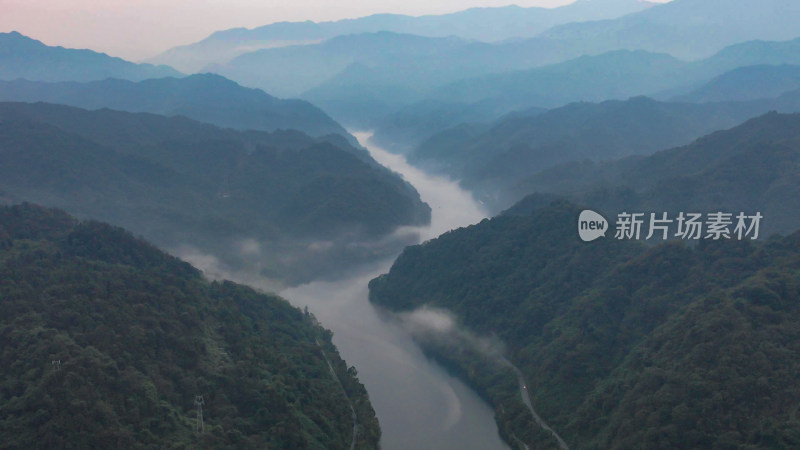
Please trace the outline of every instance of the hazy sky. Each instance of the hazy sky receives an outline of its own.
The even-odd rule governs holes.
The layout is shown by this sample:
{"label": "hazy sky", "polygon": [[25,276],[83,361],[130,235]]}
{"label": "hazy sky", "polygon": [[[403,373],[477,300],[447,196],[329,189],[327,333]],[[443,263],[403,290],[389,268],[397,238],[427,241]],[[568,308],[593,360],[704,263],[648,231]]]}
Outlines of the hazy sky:
{"label": "hazy sky", "polygon": [[214,31],[236,27],[254,27],[278,21],[312,20],[317,21],[356,17],[382,12],[416,15],[451,12],[477,6],[502,6],[513,3],[523,6],[540,6],[551,7],[571,3],[572,0],[443,0],[246,0],[0,0],[0,31],[17,31],[48,44],[76,48],[88,48],[133,60],[142,60],[174,46],[198,41]]}

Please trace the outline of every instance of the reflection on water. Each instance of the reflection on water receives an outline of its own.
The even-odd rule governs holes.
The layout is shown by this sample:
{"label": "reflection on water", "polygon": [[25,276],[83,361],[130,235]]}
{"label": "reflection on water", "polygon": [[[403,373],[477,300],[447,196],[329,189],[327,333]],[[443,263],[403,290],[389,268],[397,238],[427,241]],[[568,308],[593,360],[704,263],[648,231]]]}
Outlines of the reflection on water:
{"label": "reflection on water", "polygon": [[[461,382],[424,357],[407,332],[396,324],[382,320],[368,301],[367,283],[373,278],[389,270],[392,260],[386,260],[346,279],[332,282],[315,282],[287,290],[280,293],[298,307],[308,306],[323,325],[334,332],[334,341],[346,361],[358,369],[360,379],[366,386],[383,430],[382,448],[389,450],[428,449],[477,449],[486,450],[507,448],[499,438],[491,408]],[[423,239],[429,239],[451,229],[479,222],[485,215],[467,192],[460,189],[457,184],[444,178],[432,177],[408,165],[403,158],[370,145],[365,145],[377,161],[404,176],[419,192],[432,209],[432,224],[428,227],[399,230],[401,234],[415,231]],[[366,144],[370,134],[355,133],[362,145]]]}

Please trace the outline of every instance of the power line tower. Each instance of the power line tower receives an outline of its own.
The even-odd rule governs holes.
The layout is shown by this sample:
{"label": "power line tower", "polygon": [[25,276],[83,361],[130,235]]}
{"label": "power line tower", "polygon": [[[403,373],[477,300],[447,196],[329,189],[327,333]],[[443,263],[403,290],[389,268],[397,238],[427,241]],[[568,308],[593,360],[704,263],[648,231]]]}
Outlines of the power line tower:
{"label": "power line tower", "polygon": [[194,402],[197,408],[196,429],[197,434],[203,434],[204,432],[203,407],[204,403],[204,399],[202,395],[197,395]]}

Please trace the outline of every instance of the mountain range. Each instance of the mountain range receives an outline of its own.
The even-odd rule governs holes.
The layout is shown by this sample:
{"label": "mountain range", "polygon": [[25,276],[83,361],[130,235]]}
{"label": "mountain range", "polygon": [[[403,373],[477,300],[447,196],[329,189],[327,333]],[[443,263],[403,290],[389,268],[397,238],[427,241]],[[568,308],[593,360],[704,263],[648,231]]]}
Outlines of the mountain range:
{"label": "mountain range", "polygon": [[107,78],[117,78],[138,81],[150,78],[171,77],[179,77],[183,75],[172,68],[163,65],[137,64],[89,50],[81,50],[47,46],[41,42],[22,35],[16,31],[9,33],[0,33],[0,80],[8,80],[25,79],[35,81],[86,81],[103,80]]}
{"label": "mountain range", "polygon": [[[490,125],[461,125],[431,136],[406,156],[411,163],[448,175],[474,191],[491,209],[502,210],[523,197],[534,186],[522,181],[535,178],[537,173],[568,163],[592,165],[586,161],[602,162],[632,155],[648,155],[657,151],[689,143],[695,139],[717,130],[730,128],[771,110],[790,112],[800,111],[799,90],[775,99],[744,102],[726,102],[701,104],[660,102],[644,97],[598,103],[578,103],[536,114],[509,116]],[[582,186],[582,180],[570,177],[571,182]],[[558,181],[559,189],[568,189],[568,184]]]}
{"label": "mountain range", "polygon": [[[398,255],[389,272],[369,282],[370,304],[404,340],[409,333],[426,355],[473,388],[493,410],[499,434],[510,447],[574,449],[727,448],[800,448],[800,176],[800,3],[794,0],[675,0],[658,4],[636,0],[580,0],[559,8],[475,8],[450,14],[415,17],[387,14],[328,22],[288,22],[219,31],[199,42],[174,48],[141,65],[88,50],[56,48],[16,33],[0,33],[0,335],[0,448],[380,448],[380,428],[366,391],[314,316],[280,299],[222,279],[258,280],[258,287],[275,290],[321,280],[320,307],[338,308],[326,299],[350,299],[381,264]],[[411,184],[373,159],[344,128],[373,131],[372,140],[428,173],[448,175],[471,193],[492,217],[414,246],[406,227],[425,226],[434,213]],[[755,239],[684,239],[679,235],[634,240],[615,237],[622,213],[639,213],[658,216],[699,213],[710,221],[715,211],[761,218]],[[578,217],[588,209],[609,219],[604,237],[582,243]]]}
{"label": "mountain range", "polygon": [[560,106],[573,101],[599,101],[613,99],[622,99],[638,95],[653,95],[661,98],[671,96],[664,93],[696,89],[718,77],[738,68],[757,65],[800,65],[800,38],[789,41],[769,42],[749,42],[733,45],[707,58],[691,62],[677,59],[670,55],[639,50],[616,50],[593,56],[584,56],[561,63],[526,70],[501,73],[461,80],[441,87],[431,94],[431,99],[442,101],[467,103],[486,102],[493,105],[502,105],[508,111],[532,106],[550,108]]}
{"label": "mountain range", "polygon": [[783,94],[800,89],[800,66],[784,64],[779,66],[767,65],[744,66],[725,73],[713,79],[707,83],[687,93],[673,97],[671,101],[682,102],[703,103],[733,101],[745,101],[779,97]]}
{"label": "mountain range", "polygon": [[[788,0],[771,0],[766,4],[757,4],[744,0],[705,2],[698,0],[675,0],[617,18],[564,25],[533,37],[488,43],[471,41],[457,35],[438,37],[413,35],[407,30],[360,30],[287,46],[265,48],[243,53],[218,65],[206,68],[250,87],[257,87],[279,96],[300,96],[316,104],[348,127],[370,128],[376,125],[375,119],[426,99],[469,104],[481,101],[502,99],[507,103],[505,113],[517,108],[560,106],[570,101],[621,98],[634,95],[652,95],[658,91],[706,82],[722,73],[744,65],[797,63],[784,55],[797,53],[785,48],[783,61],[763,61],[770,51],[736,53],[739,64],[727,64],[722,57],[696,66],[691,60],[710,58],[727,47],[757,40],[781,41],[799,38],[793,25],[800,17],[800,10]],[[581,57],[595,57],[610,54],[606,59],[582,59],[561,67],[543,67]],[[222,41],[234,43],[251,33],[238,30]],[[672,29],[657,40],[648,37],[653,29]],[[699,49],[695,42],[703,42],[704,50],[689,54],[685,48]],[[638,61],[624,54],[644,55],[656,54]],[[687,65],[682,73],[675,73],[680,61]],[[282,24],[266,34],[293,26]],[[598,79],[586,80],[597,69]],[[665,53],[680,60],[669,61]],[[599,82],[597,90],[589,88]],[[655,64],[648,72],[647,64]]]}
{"label": "mountain range", "polygon": [[[370,299],[374,304],[400,315],[437,314],[438,323],[453,323],[453,327],[433,326],[416,334],[425,351],[472,386],[493,405],[500,433],[509,445],[523,444],[529,448],[563,448],[541,425],[543,420],[572,448],[788,448],[797,446],[800,424],[794,414],[798,400],[797,353],[800,340],[797,279],[800,260],[800,234],[770,239],[705,241],[693,246],[672,242],[651,246],[610,237],[586,244],[578,238],[577,225],[582,206],[557,201],[531,211],[509,213],[446,234],[424,244],[407,248],[388,273],[370,282]],[[535,419],[520,397],[526,390],[538,415]],[[731,173],[728,179],[747,184],[756,183]],[[795,209],[793,226],[797,228],[800,221]]]}
{"label": "mountain range", "polygon": [[566,24],[554,27],[538,36],[542,38],[565,42],[580,42],[587,53],[595,53],[621,49],[661,52],[685,59],[698,59],[707,57],[730,45],[754,40],[781,41],[798,38],[798,32],[795,25],[800,18],[800,5],[791,0],[766,0],[755,3],[747,0],[673,0],[647,9],[614,19]]}
{"label": "mountain range", "polygon": [[[425,105],[432,102],[474,106],[485,110],[484,115],[502,115],[519,109],[559,107],[574,101],[598,101],[644,95],[667,98],[696,89],[731,70],[752,65],[797,65],[799,40],[773,42],[755,41],[732,45],[705,59],[694,61],[680,60],[668,54],[636,50],[616,50],[594,55],[582,55],[578,47],[569,43],[529,40],[492,44],[468,43],[451,38],[432,43],[433,39],[384,33],[337,38],[319,45],[269,50],[243,55],[221,69],[221,73],[234,79],[243,78],[243,83],[275,84],[264,89],[282,89],[280,79],[291,79],[293,83],[304,82],[291,74],[300,72],[312,77],[304,87],[316,85],[299,96],[321,107],[348,126],[369,129],[391,121],[386,118],[402,110],[407,114],[425,114]],[[267,79],[245,78],[264,71],[273,75]],[[417,111],[413,110],[415,104],[424,106]]]}
{"label": "mountain range", "polygon": [[47,83],[23,80],[9,81],[0,81],[0,101],[57,103],[88,109],[108,108],[121,111],[146,112],[170,116],[183,116],[222,127],[243,130],[275,131],[281,129],[296,129],[315,137],[336,134],[346,137],[357,146],[355,139],[342,127],[318,108],[302,100],[284,100],[273,97],[260,90],[245,88],[218,75],[204,74],[177,78],[159,78],[137,82],[115,79],[82,83],[78,82]]}
{"label": "mountain range", "polygon": [[[374,128],[370,141],[394,152],[409,153],[431,136],[448,129],[464,124],[470,124],[476,127],[494,122],[507,115],[504,106],[495,106],[491,102],[465,103],[454,103],[427,99],[401,108],[373,122]],[[541,108],[529,108],[523,111],[517,111],[511,114],[531,116],[546,111]]]}
{"label": "mountain range", "polygon": [[280,22],[252,29],[238,28],[216,32],[199,42],[171,49],[151,59],[153,63],[170,65],[186,72],[205,70],[209,65],[226,63],[236,56],[257,50],[304,44],[316,43],[339,36],[387,31],[400,34],[409,34],[428,37],[445,37],[454,36],[469,40],[490,42],[523,37],[532,37],[555,25],[573,22],[613,18],[645,9],[651,5],[646,2],[634,0],[580,0],[565,6],[555,8],[521,7],[515,5],[491,8],[475,8],[448,14],[415,17],[395,14],[378,14],[360,18],[326,22]]}
{"label": "mountain range", "polygon": [[398,226],[428,223],[431,208],[421,202],[414,188],[375,162],[368,162],[342,138],[333,141],[315,139],[296,131],[266,132],[226,130],[186,119],[103,110],[89,111],[60,105],[13,103],[1,103],[0,108],[0,190],[13,199],[63,208],[78,217],[100,219],[129,229],[174,252],[186,246],[217,257],[225,266],[249,269],[280,282],[298,282],[325,271],[345,269],[350,263],[379,254],[381,249],[366,244],[387,235]]}
{"label": "mountain range", "polygon": [[[25,204],[0,208],[0,300],[4,313],[0,320],[5,349],[0,354],[3,375],[0,384],[0,436],[5,446],[21,448],[49,447],[112,448],[178,447],[377,448],[380,428],[364,388],[331,344],[331,333],[320,326],[311,315],[291,306],[287,301],[231,282],[208,282],[197,269],[118,228],[96,222],[82,222],[60,211]],[[353,437],[353,419],[358,423],[358,434]]]}
{"label": "mountain range", "polygon": [[[676,60],[668,56],[641,52],[620,51],[593,57],[582,57],[575,60],[530,71],[498,75],[456,83],[436,92],[441,99],[428,99],[405,107],[374,121],[373,141],[394,151],[411,154],[427,140],[444,146],[435,152],[446,154],[448,145],[460,139],[466,148],[476,145],[470,139],[480,132],[485,132],[508,117],[532,116],[542,112],[541,108],[524,106],[531,103],[558,104],[575,99],[616,97],[623,99],[638,92],[658,90],[651,97],[661,100],[680,103],[697,103],[752,101],[752,117],[772,109],[788,113],[796,110],[790,92],[799,89],[797,70],[800,40],[783,42],[750,42],[732,46],[705,60],[689,63]],[[518,139],[513,135],[495,137],[499,143],[512,141],[522,145],[530,145],[522,138]],[[430,150],[420,149],[418,161],[436,162],[423,155]],[[445,168],[454,167],[445,155],[440,165]],[[465,175],[454,169],[452,176],[461,179]],[[456,165],[469,164],[468,157]],[[524,108],[509,113],[512,108]]]}
{"label": "mountain range", "polygon": [[355,102],[361,97],[396,100],[402,95],[411,95],[407,102],[425,95],[429,89],[465,77],[532,67],[563,60],[581,54],[561,45],[543,45],[537,42],[521,41],[498,43],[475,42],[456,37],[434,38],[383,31],[335,37],[318,44],[266,49],[244,54],[211,70],[247,86],[257,87],[278,96],[289,97],[301,96],[313,102],[315,97],[324,98],[331,89],[335,100],[347,101],[347,96],[337,94],[336,89],[356,89],[363,86]]}
{"label": "mountain range", "polygon": [[[568,198],[580,203],[589,205],[610,215],[626,210],[669,212],[727,210],[759,212],[767,218],[761,226],[765,237],[773,233],[788,234],[800,228],[799,203],[800,184],[795,177],[800,159],[800,114],[771,113],[752,119],[732,129],[713,133],[684,146],[661,151],[649,156],[627,158],[600,163],[583,162],[558,166],[522,180],[516,188],[519,194],[535,192]],[[542,196],[533,195],[516,206],[542,204]]]}

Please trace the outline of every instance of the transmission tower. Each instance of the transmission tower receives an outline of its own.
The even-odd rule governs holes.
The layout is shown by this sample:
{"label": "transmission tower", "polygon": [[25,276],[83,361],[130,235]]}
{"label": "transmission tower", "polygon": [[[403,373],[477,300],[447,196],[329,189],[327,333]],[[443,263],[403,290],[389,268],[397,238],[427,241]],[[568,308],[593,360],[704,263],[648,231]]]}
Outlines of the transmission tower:
{"label": "transmission tower", "polygon": [[197,408],[196,428],[196,432],[200,434],[204,433],[203,407],[204,403],[204,399],[202,395],[197,395],[194,402]]}

